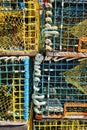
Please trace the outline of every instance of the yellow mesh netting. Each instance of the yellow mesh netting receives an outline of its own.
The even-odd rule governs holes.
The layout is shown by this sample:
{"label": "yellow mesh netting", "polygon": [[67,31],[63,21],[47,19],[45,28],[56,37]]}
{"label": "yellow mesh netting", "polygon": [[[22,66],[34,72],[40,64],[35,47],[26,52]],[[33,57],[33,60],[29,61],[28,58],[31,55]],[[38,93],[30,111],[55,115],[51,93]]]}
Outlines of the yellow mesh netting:
{"label": "yellow mesh netting", "polygon": [[85,19],[85,20],[72,27],[71,28],[71,32],[70,30],[71,34],[72,34],[76,37],[80,38],[83,37],[87,36],[87,19]]}
{"label": "yellow mesh netting", "polygon": [[62,73],[62,74],[65,78],[66,82],[71,83],[73,85],[85,94],[87,94],[87,75],[86,66],[87,60],[83,60],[85,61],[81,61],[80,64],[71,69],[67,71]]}
{"label": "yellow mesh netting", "polygon": [[[23,21],[23,17],[19,17],[24,14],[22,13],[24,12],[14,13],[6,12],[8,13],[2,13],[0,16],[0,48],[6,49],[10,48],[8,49],[16,48],[23,46],[24,38],[23,40],[24,30]],[[3,24],[2,22],[3,20]]]}
{"label": "yellow mesh netting", "polygon": [[[16,1],[12,0],[10,1],[6,1],[7,3],[0,1],[2,3],[4,3],[3,6],[0,7],[0,50],[3,51],[7,51],[11,50],[18,51],[31,51],[29,52],[36,51],[36,52],[38,51],[39,41],[40,22],[39,19],[39,5],[38,1],[30,0],[26,1],[22,1],[22,4],[24,4],[24,7],[19,8],[20,0]],[[10,7],[8,7],[11,5],[11,10],[10,8],[9,10]],[[15,4],[15,8],[14,10],[14,6]]]}
{"label": "yellow mesh netting", "polygon": [[4,118],[6,118],[10,117],[11,120],[12,112],[12,95],[13,94],[9,93],[8,92],[9,87],[7,86],[0,86],[0,117],[3,121]]}

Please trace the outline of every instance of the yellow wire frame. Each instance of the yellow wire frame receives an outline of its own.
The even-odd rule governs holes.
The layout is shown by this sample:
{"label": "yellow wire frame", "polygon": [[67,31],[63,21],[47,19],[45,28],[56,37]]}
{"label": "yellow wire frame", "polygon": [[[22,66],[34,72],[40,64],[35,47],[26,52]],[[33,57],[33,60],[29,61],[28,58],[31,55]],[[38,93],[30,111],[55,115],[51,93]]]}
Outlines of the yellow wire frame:
{"label": "yellow wire frame", "polygon": [[[19,53],[24,52],[22,53],[26,52],[24,53],[29,52],[38,52],[39,43],[40,33],[40,15],[39,6],[39,2],[35,0],[29,0],[24,3],[26,4],[29,6],[24,10],[20,11],[16,11],[16,13],[18,13],[22,12],[23,14],[23,16],[18,15],[18,16],[23,17],[24,22],[23,23],[24,31],[23,29],[24,34],[23,32],[24,49],[22,50],[18,49],[14,50],[13,49],[11,50],[10,48],[10,50],[3,48],[3,45],[1,49],[0,47],[0,52],[8,52],[6,53],[10,52],[11,55],[12,51],[14,54],[14,52],[18,54]],[[0,16],[2,16],[3,13],[4,17],[8,12],[3,11],[4,12],[0,12]],[[28,19],[28,25],[25,20],[25,19]],[[14,15],[10,10],[9,12],[10,14]],[[32,19],[34,19],[34,23],[32,23]],[[25,29],[27,25],[28,29],[28,30]],[[26,15],[26,10],[28,13],[28,15]],[[33,26],[34,28],[33,30],[31,29]],[[32,8],[32,4],[33,6],[35,8]],[[26,36],[26,34],[28,35],[30,36]],[[34,36],[31,35],[34,34]],[[33,44],[32,42],[33,39]]]}
{"label": "yellow wire frame", "polygon": [[[28,28],[32,27],[34,24],[35,30],[31,31],[33,30],[28,30],[29,32],[29,37],[24,36],[25,41],[24,39],[25,51],[27,47],[26,40],[30,41],[30,43],[32,43],[31,39],[32,41],[31,36],[32,38],[32,31],[35,35],[34,34],[34,39],[33,39],[35,42],[35,44],[33,45],[28,44],[28,48],[29,46],[29,45],[36,48],[33,49],[37,51],[38,51],[39,42],[38,38],[39,40],[40,35],[39,31],[40,33],[40,20],[39,7],[39,3],[37,1],[33,1],[31,0],[27,2],[28,5],[27,12],[29,12],[29,15],[27,16],[26,17],[31,24],[29,26],[29,22],[28,24]],[[35,18],[35,23],[32,23],[32,19]],[[34,8],[32,8],[32,4],[34,4]],[[24,22],[25,25],[23,26],[26,26],[26,23]],[[25,20],[25,15],[23,15],[24,17]],[[26,33],[27,32],[23,33],[26,34]],[[29,50],[32,51],[32,49]],[[36,14],[33,14],[34,13]]]}
{"label": "yellow wire frame", "polygon": [[[24,106],[24,102],[23,101],[21,101],[25,97],[23,96],[24,91],[23,90],[21,90],[22,85],[18,84],[18,90],[16,89],[17,86],[15,86],[15,79],[16,81],[20,82],[21,79],[24,80],[24,78],[22,78],[20,79],[20,78],[18,79],[18,78],[15,78],[13,80],[12,86],[13,86],[13,119],[14,121],[23,121],[23,115],[24,114],[23,111],[24,111],[24,107],[23,106]],[[15,101],[18,100],[19,102]],[[17,93],[18,93],[18,94]],[[17,95],[16,94],[17,94]]]}
{"label": "yellow wire frame", "polygon": [[45,121],[34,121],[33,130],[87,130],[87,121],[85,120],[59,120],[49,121],[51,120],[47,121],[43,120]]}

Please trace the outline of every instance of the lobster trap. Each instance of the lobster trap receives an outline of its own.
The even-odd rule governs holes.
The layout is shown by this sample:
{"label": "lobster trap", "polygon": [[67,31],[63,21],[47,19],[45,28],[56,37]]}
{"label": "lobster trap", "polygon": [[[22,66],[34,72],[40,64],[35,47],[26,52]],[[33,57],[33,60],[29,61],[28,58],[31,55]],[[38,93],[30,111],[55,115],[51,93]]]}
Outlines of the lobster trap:
{"label": "lobster trap", "polygon": [[[85,0],[55,0],[53,4],[52,17],[52,23],[50,23],[52,26],[55,25],[58,27],[59,36],[49,36],[48,38],[52,41],[52,45],[51,46],[53,49],[54,50],[66,52],[87,52],[87,28],[86,30],[87,26],[87,1]],[[47,10],[46,11],[47,13]]]}
{"label": "lobster trap", "polygon": [[36,120],[32,122],[34,122],[33,125],[34,123],[33,127],[33,130],[87,130],[87,124],[86,120],[42,120],[40,121]]}
{"label": "lobster trap", "polygon": [[12,54],[19,55],[24,55],[26,53],[27,53],[26,55],[33,55],[38,51],[39,41],[40,20],[39,19],[39,3],[37,1],[31,0],[12,0],[1,0],[0,3],[0,52],[5,52],[7,56],[8,55],[14,55]]}
{"label": "lobster trap", "polygon": [[86,118],[87,116],[87,59],[81,58],[80,59],[61,57],[63,58],[53,57],[45,57],[45,59],[43,59],[41,64],[40,67],[37,67],[40,65],[35,66],[37,65],[35,64],[40,64],[36,61],[35,63],[34,76],[34,88],[33,86],[34,91],[33,98],[34,106],[34,110],[36,115],[35,117],[36,119],[49,118]]}
{"label": "lobster trap", "polygon": [[32,80],[30,75],[32,74],[32,70],[30,70],[30,66],[32,63],[29,57],[25,56],[27,57],[0,57],[0,121],[17,121],[28,120],[29,116],[30,101],[32,89],[32,83],[31,85]]}

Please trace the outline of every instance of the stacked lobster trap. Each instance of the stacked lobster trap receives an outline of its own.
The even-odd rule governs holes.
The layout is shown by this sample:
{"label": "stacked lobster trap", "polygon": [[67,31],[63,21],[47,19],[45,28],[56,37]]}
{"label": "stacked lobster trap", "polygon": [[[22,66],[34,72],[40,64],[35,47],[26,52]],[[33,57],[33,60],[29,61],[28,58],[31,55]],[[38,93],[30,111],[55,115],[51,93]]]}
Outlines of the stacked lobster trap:
{"label": "stacked lobster trap", "polygon": [[86,123],[87,115],[87,43],[86,30],[87,22],[86,24],[87,17],[86,12],[87,14],[87,1],[85,0],[48,0],[46,4],[45,2],[44,15],[45,24],[43,27],[41,33],[42,37],[42,41],[45,43],[46,55],[44,55],[44,56],[40,54],[36,55],[34,65],[34,72],[33,87],[34,91],[32,97],[33,99],[34,109],[35,117],[34,115],[35,120],[32,122],[34,123],[33,128],[35,130],[86,130],[87,128],[87,121]]}
{"label": "stacked lobster trap", "polygon": [[56,0],[52,3],[48,2],[46,5],[45,11],[46,13],[45,22],[45,26],[43,30],[43,37],[45,38],[46,50],[51,51],[71,52],[87,52],[87,40],[86,31],[87,21],[86,23],[87,17],[86,13],[87,11],[87,1],[85,0]]}
{"label": "stacked lobster trap", "polygon": [[[33,128],[35,130],[81,130],[86,130],[87,128],[87,121],[86,123],[87,117],[87,58],[80,58],[60,57],[43,56],[39,54],[35,57],[34,69],[34,73],[33,86],[34,91],[32,95],[33,101],[34,116],[35,120],[32,122],[34,123]],[[52,120],[55,119],[55,121]]]}
{"label": "stacked lobster trap", "polygon": [[33,65],[32,58],[28,56],[35,56],[38,51],[39,46],[40,28],[40,19],[39,2],[36,0],[0,0],[0,118],[1,126],[5,120],[7,125],[12,123],[13,122],[14,127],[16,122],[18,122],[20,126],[20,122],[23,124],[27,123],[27,128],[24,129],[31,129],[32,127],[32,116],[31,98],[32,90],[32,77]]}
{"label": "stacked lobster trap", "polygon": [[31,63],[32,63],[30,58],[26,56],[24,57],[0,57],[0,121],[27,121],[29,119],[30,103],[32,88],[32,83],[31,85],[32,80],[31,73],[32,75],[32,71],[30,69]]}
{"label": "stacked lobster trap", "polygon": [[35,118],[37,119],[48,118],[86,118],[87,116],[87,59],[83,58],[70,58],[64,57],[60,58],[56,57],[47,57],[47,55],[44,59],[39,53],[36,57],[35,65],[34,70],[34,93],[32,96],[34,104],[34,110],[36,114]]}
{"label": "stacked lobster trap", "polygon": [[[1,0],[0,3],[0,66],[0,121],[11,121],[24,122],[26,121],[29,125],[27,129],[32,130],[32,125],[34,130],[87,130],[87,67],[87,38],[86,34],[87,18],[87,0],[40,0],[40,6],[38,1],[34,0]],[[35,54],[38,52],[38,48],[40,52],[46,50],[46,54]],[[35,56],[36,59],[28,57],[29,56]],[[32,83],[33,85],[33,95],[32,92]],[[31,102],[33,98],[33,106]],[[33,62],[34,64],[34,72],[33,69]],[[43,47],[45,42],[45,48]],[[32,99],[30,98],[32,93]],[[41,12],[41,17],[40,14],[40,10]],[[39,47],[40,42],[40,49]],[[33,126],[32,124],[33,119]]]}
{"label": "stacked lobster trap", "polygon": [[22,55],[26,53],[28,53],[25,55],[35,55],[37,51],[38,53],[39,39],[39,31],[40,27],[39,12],[39,5],[37,1],[35,0],[1,0],[0,3],[0,52],[4,52],[4,53],[12,55],[13,52],[13,55],[19,54]]}

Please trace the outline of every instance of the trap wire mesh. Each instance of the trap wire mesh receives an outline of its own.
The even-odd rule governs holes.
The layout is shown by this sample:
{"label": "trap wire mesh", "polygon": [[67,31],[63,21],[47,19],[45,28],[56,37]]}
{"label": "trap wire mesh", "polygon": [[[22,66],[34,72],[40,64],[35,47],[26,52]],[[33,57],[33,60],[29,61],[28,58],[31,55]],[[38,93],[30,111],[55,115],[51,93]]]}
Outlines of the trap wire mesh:
{"label": "trap wire mesh", "polygon": [[38,121],[40,120],[36,120],[32,122],[34,122],[33,125],[34,123],[33,128],[33,130],[86,130],[87,128],[87,124],[86,120],[44,120]]}
{"label": "trap wire mesh", "polygon": [[33,87],[34,91],[32,96],[34,105],[35,118],[37,119],[46,118],[62,118],[69,117],[67,118],[73,117],[71,118],[83,117],[87,117],[87,60],[86,58],[84,59],[67,58],[63,57],[62,58],[54,57],[47,57],[43,58],[43,56],[39,54],[38,54],[35,59],[34,68],[34,82]]}
{"label": "trap wire mesh", "polygon": [[29,116],[30,100],[30,96],[32,89],[30,85],[31,84],[30,81],[31,70],[30,69],[30,58],[26,56],[27,57],[0,57],[0,120],[3,121],[8,121],[6,120],[13,121],[17,121],[28,120]]}
{"label": "trap wire mesh", "polygon": [[[46,22],[44,30],[45,30],[44,33],[46,35],[42,36],[45,37],[46,49],[50,51],[54,50],[66,52],[87,52],[87,18],[87,1],[85,0],[55,0],[52,4],[48,2],[45,10],[46,16],[45,20]],[[50,10],[50,14],[49,12]]]}
{"label": "trap wire mesh", "polygon": [[9,51],[16,52],[24,52],[22,51],[35,52],[33,51],[37,52],[38,51],[39,41],[39,28],[40,24],[39,17],[39,5],[38,1],[30,0],[12,0],[6,1],[8,0],[1,0],[0,3],[0,51],[11,52]]}

